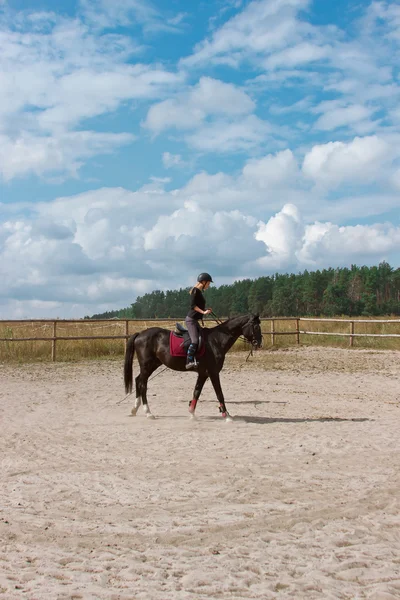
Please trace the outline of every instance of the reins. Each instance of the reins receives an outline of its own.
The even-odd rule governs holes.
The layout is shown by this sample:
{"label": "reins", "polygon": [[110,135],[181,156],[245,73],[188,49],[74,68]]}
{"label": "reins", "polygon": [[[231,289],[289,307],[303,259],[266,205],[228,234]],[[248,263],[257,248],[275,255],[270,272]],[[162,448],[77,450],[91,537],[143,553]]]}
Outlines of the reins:
{"label": "reins", "polygon": [[[249,353],[246,358],[246,361],[244,362],[247,362],[250,356],[253,356],[253,343],[248,340],[243,336],[239,336],[237,339],[248,344],[251,344],[251,348]],[[217,324],[221,324],[223,323],[216,314],[212,311],[210,314],[217,323]]]}

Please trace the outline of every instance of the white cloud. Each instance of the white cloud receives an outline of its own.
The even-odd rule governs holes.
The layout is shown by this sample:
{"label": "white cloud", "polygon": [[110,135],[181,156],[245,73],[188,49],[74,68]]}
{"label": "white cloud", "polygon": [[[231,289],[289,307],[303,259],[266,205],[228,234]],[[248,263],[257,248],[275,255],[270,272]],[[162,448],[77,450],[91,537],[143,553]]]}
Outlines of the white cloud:
{"label": "white cloud", "polygon": [[157,135],[168,128],[186,129],[191,129],[201,124],[206,115],[204,111],[197,107],[182,103],[174,99],[169,99],[150,107],[145,121],[143,125]]}
{"label": "white cloud", "polygon": [[199,150],[209,152],[236,152],[250,149],[261,145],[272,132],[271,126],[254,115],[250,115],[233,122],[229,122],[222,120],[205,125],[194,132],[185,136],[187,143],[192,147]]}
{"label": "white cloud", "polygon": [[382,168],[392,162],[398,152],[385,140],[376,136],[361,138],[357,137],[349,143],[341,142],[332,142],[322,145],[316,145],[305,155],[302,168],[305,175],[318,183],[324,184],[334,188],[345,182],[350,182],[366,183],[374,181],[376,177],[384,179],[387,171]]}
{"label": "white cloud", "polygon": [[133,142],[134,136],[127,134],[115,134],[99,133],[88,131],[80,131],[61,134],[57,136],[40,136],[23,133],[15,139],[0,134],[0,174],[5,181],[9,181],[13,178],[31,173],[41,176],[49,172],[58,173],[67,173],[71,176],[76,177],[79,169],[84,161],[89,157],[100,154],[112,153],[117,147]]}
{"label": "white cloud", "polygon": [[241,238],[249,242],[248,229],[254,227],[256,220],[237,211],[216,211],[206,210],[201,208],[193,202],[186,202],[183,208],[177,210],[170,215],[159,217],[155,225],[144,234],[144,250],[157,250],[164,246],[168,240],[174,240],[182,253],[181,261],[185,262],[188,256],[192,256],[204,252],[201,246],[207,247],[207,254],[212,247],[216,262],[225,256],[226,250],[225,242],[231,239],[230,260],[234,257],[238,258],[238,254],[251,254],[251,248],[249,244],[245,246],[237,245]]}
{"label": "white cloud", "polygon": [[322,265],[332,266],[332,256],[335,266],[349,265],[349,255],[352,263],[376,262],[387,259],[391,254],[400,252],[400,227],[395,227],[389,224],[382,224],[347,226],[341,226],[328,222],[323,223],[319,222],[305,224],[302,219],[297,208],[292,205],[287,205],[266,223],[260,222],[255,237],[265,244],[267,254],[256,261],[259,267],[263,269],[317,268]]}
{"label": "white cloud", "polygon": [[115,66],[112,71],[96,72],[90,69],[81,69],[60,78],[51,93],[47,91],[48,102],[52,104],[42,111],[37,118],[40,129],[52,131],[61,128],[74,126],[84,119],[115,111],[124,101],[157,97],[163,89],[177,83],[178,79],[176,76],[159,69],[150,69],[146,65],[133,65]]}
{"label": "white cloud", "polygon": [[306,42],[301,42],[301,43],[271,55],[267,58],[264,64],[267,69],[274,69],[278,67],[292,68],[303,64],[316,62],[329,57],[332,52],[332,48],[329,46],[320,46]]}
{"label": "white cloud", "polygon": [[232,84],[225,83],[221,81],[207,77],[202,77],[198,84],[178,96],[154,105],[149,109],[144,125],[153,132],[157,134],[172,127],[179,129],[193,129],[200,126],[208,117],[221,115],[230,116],[242,115],[251,112],[254,108],[254,102],[245,92]]}
{"label": "white cloud", "polygon": [[302,25],[297,19],[298,11],[307,8],[310,3],[309,0],[256,0],[251,2],[239,13],[233,17],[213,33],[211,39],[206,40],[197,45],[193,54],[180,62],[185,67],[200,66],[211,62],[233,66],[237,66],[248,57],[255,57],[285,47],[290,39],[292,44],[297,40],[301,41]]}
{"label": "white cloud", "polygon": [[[66,177],[78,177],[80,167],[98,155],[113,152],[134,141],[131,155],[118,165],[144,163],[145,156],[157,156],[172,178],[159,179],[164,170],[147,173],[147,183],[134,191],[107,187],[34,205],[25,197],[20,204],[0,203],[0,228],[1,312],[9,315],[79,316],[130,304],[138,293],[190,283],[198,270],[211,270],[218,283],[274,271],[400,259],[399,228],[383,222],[399,208],[399,85],[396,77],[399,54],[400,9],[391,2],[372,2],[364,17],[342,30],[334,25],[312,25],[309,0],[225,1],[213,17],[207,38],[196,46],[192,55],[174,64],[182,43],[165,49],[166,37],[156,47],[154,31],[178,31],[186,17],[142,0],[82,0],[73,19],[54,12],[0,10],[0,180],[6,181],[12,199],[24,185],[11,186],[17,177],[33,174],[41,178],[34,195],[50,196],[43,184],[52,174],[59,183]],[[210,168],[184,181],[196,163]],[[104,170],[99,186],[121,173]],[[239,70],[215,69],[217,65],[228,65]],[[145,56],[152,56],[152,64],[145,64]],[[242,165],[235,153],[244,155]],[[73,189],[83,189],[76,180]]]}
{"label": "white cloud", "polygon": [[139,23],[142,27],[144,31],[153,34],[157,31],[178,32],[178,26],[184,17],[182,13],[166,19],[155,7],[149,0],[80,0],[80,4],[83,17],[85,21],[100,29],[108,29],[120,26],[127,26]]}
{"label": "white cloud", "polygon": [[[138,293],[188,285],[196,272],[206,265],[218,283],[280,271],[297,271],[307,268],[347,265],[351,262],[371,263],[400,256],[400,229],[390,224],[380,223],[354,226],[342,225],[343,219],[381,213],[398,205],[398,196],[392,192],[349,198],[332,205],[326,196],[338,178],[351,184],[358,181],[364,171],[373,170],[374,161],[385,165],[385,172],[395,177],[397,167],[386,166],[386,158],[391,156],[392,147],[372,138],[356,139],[350,144],[310,150],[307,164],[312,178],[306,178],[291,150],[247,161],[236,175],[199,173],[183,188],[165,191],[163,180],[155,180],[134,192],[119,188],[105,188],[30,206],[29,217],[25,213],[25,207],[0,205],[4,218],[0,225],[0,266],[2,285],[0,293],[0,315],[5,316],[81,316],[129,305]],[[323,193],[312,187],[315,181],[322,181],[327,188]],[[363,142],[370,162],[363,161]],[[318,151],[324,159],[318,163]]]}
{"label": "white cloud", "polygon": [[225,82],[207,77],[202,77],[197,85],[190,90],[188,100],[191,105],[202,110],[208,115],[216,114],[231,115],[239,115],[248,113],[253,111],[255,104],[248,94],[236,86]]}
{"label": "white cloud", "polygon": [[330,223],[315,223],[309,225],[305,228],[303,245],[298,254],[298,259],[304,264],[308,263],[315,265],[334,255],[338,264],[343,264],[343,260],[348,262],[348,256],[352,256],[352,261],[367,260],[372,257],[376,262],[382,260],[392,252],[400,250],[400,228],[385,224],[346,226],[340,226]]}
{"label": "white cloud", "polygon": [[265,189],[272,188],[278,186],[286,185],[290,182],[298,178],[299,174],[298,165],[293,153],[289,150],[285,150],[274,155],[268,155],[260,159],[252,159],[247,162],[243,169],[243,175],[245,179],[254,184]]}
{"label": "white cloud", "polygon": [[[339,102],[337,98],[322,110],[318,110],[323,104],[308,112],[308,120],[313,114],[324,113],[314,118],[316,131],[328,132],[343,128],[363,136],[388,126],[380,114],[377,121],[373,117],[380,112],[393,109],[400,94],[400,86],[394,76],[398,60],[398,49],[393,42],[400,40],[398,21],[398,12],[390,3],[373,2],[367,12],[369,17],[354,23],[358,35],[350,37],[347,32],[334,25],[322,26],[312,25],[307,17],[306,9],[313,3],[303,0],[253,0],[195,47],[193,54],[181,60],[181,65],[188,68],[204,68],[210,64],[224,64],[236,69],[248,63],[258,72],[247,84],[254,94],[269,93],[272,88],[290,88],[309,95],[311,85],[319,94],[334,91],[342,96]],[[303,131],[303,125],[302,121],[292,126],[292,130]]]}
{"label": "white cloud", "polygon": [[259,222],[255,238],[265,244],[268,258],[260,258],[266,267],[266,261],[271,262],[271,266],[285,266],[293,261],[296,252],[300,247],[304,228],[299,211],[296,206],[287,203],[279,213],[269,219],[267,223]]}
{"label": "white cloud", "polygon": [[179,154],[173,154],[169,152],[164,152],[162,156],[162,160],[164,167],[168,169],[170,168],[183,166],[184,162],[181,155]]}
{"label": "white cloud", "polygon": [[318,118],[315,124],[316,129],[331,131],[343,127],[352,126],[353,128],[368,121],[376,110],[377,109],[370,108],[360,105],[351,105],[353,106],[337,107],[326,110],[322,116]]}
{"label": "white cloud", "polygon": [[85,120],[117,110],[123,103],[158,98],[181,82],[182,76],[167,71],[156,65],[132,64],[132,59],[138,48],[129,37],[112,34],[98,35],[77,19],[66,19],[52,13],[19,13],[13,25],[6,20],[0,21],[0,85],[2,92],[0,96],[0,131],[4,153],[12,153],[1,170],[8,179],[33,171],[40,174],[58,169],[61,163],[65,164],[65,171],[76,175],[77,165],[96,153],[102,153],[108,138],[112,149],[133,139],[125,134],[116,134],[77,130]]}
{"label": "white cloud", "polygon": [[255,107],[253,100],[242,90],[236,86],[207,77],[202,77],[198,84],[175,97],[154,105],[149,109],[144,126],[157,135],[163,131],[172,128],[192,132],[185,134],[184,139],[189,146],[197,150],[211,152],[231,152],[242,151],[262,144],[271,132],[271,126],[251,113]]}

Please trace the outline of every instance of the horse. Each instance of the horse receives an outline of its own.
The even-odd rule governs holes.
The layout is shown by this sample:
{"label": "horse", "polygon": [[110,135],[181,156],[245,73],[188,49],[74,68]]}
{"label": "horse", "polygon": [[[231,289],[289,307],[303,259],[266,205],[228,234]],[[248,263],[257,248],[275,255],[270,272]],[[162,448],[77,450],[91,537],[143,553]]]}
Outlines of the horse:
{"label": "horse", "polygon": [[[238,338],[242,335],[256,350],[262,346],[261,322],[258,315],[246,315],[231,318],[211,328],[205,328],[201,330],[205,347],[205,352],[198,364],[197,371],[197,379],[193,394],[193,398],[189,403],[189,411],[191,418],[195,418],[196,406],[206,380],[210,378],[219,403],[219,410],[223,419],[227,421],[233,421],[227,410],[221,386],[219,374],[224,364],[226,354]],[[126,347],[124,365],[124,381],[126,394],[131,394],[133,385],[133,358],[136,351],[140,369],[139,375],[135,378],[136,390],[136,403],[130,414],[135,416],[141,403],[147,417],[154,418],[150,411],[147,399],[147,385],[149,377],[162,364],[175,371],[186,371],[186,357],[170,356],[170,337],[171,331],[158,327],[151,327],[130,337]]]}

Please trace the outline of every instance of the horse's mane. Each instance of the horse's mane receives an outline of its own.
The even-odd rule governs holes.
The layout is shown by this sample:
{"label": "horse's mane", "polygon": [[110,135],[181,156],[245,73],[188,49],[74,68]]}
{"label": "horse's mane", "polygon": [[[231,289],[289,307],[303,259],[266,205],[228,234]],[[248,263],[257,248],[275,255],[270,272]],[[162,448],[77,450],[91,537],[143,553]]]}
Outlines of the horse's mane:
{"label": "horse's mane", "polygon": [[229,318],[213,327],[209,328],[209,330],[214,330],[225,331],[223,330],[229,328],[229,325],[235,324],[241,324],[243,321],[247,321],[254,315],[248,314],[244,315],[240,315]]}

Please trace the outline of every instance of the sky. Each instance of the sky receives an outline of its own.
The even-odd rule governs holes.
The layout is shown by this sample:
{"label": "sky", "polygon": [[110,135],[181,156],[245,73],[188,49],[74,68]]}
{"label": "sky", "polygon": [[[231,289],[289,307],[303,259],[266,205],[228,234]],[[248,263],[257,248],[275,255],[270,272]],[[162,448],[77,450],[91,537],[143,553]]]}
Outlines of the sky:
{"label": "sky", "polygon": [[400,261],[400,5],[398,1],[237,0],[0,0],[0,318],[77,318],[129,306],[138,296],[157,289],[175,289],[193,284],[201,271],[211,272],[216,285],[273,274],[356,265],[373,265],[385,260],[398,269]]}

